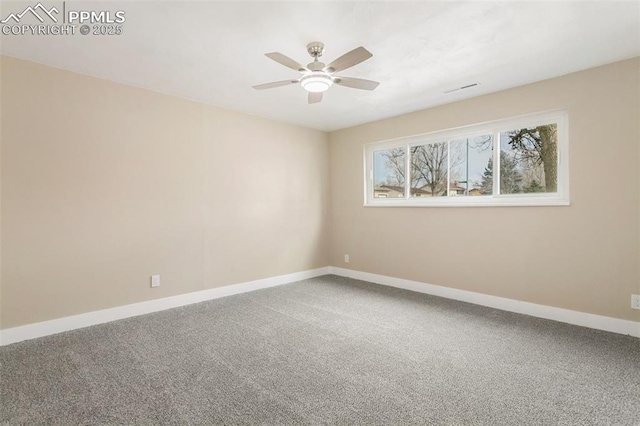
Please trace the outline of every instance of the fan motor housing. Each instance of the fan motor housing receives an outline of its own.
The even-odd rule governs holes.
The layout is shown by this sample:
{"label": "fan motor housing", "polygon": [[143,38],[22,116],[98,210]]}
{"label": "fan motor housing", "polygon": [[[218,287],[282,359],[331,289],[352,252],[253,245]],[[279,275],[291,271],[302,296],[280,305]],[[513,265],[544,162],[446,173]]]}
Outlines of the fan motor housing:
{"label": "fan motor housing", "polygon": [[321,62],[316,60],[308,64],[307,63],[307,68],[311,71],[323,71],[325,66],[325,64]]}

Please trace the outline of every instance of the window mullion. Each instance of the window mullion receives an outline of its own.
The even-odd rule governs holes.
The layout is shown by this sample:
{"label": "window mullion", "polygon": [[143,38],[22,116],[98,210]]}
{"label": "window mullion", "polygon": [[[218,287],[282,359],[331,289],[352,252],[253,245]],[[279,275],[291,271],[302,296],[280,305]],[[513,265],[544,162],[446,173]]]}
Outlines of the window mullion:
{"label": "window mullion", "polygon": [[370,187],[366,194],[366,200],[372,200],[374,197],[376,184],[374,176],[374,152],[372,149],[371,154],[367,156],[367,162],[366,166],[368,170],[368,180]]}
{"label": "window mullion", "polygon": [[495,131],[493,136],[494,140],[493,159],[493,177],[492,192],[492,196],[500,195],[500,161],[501,139],[501,132]]}
{"label": "window mullion", "polygon": [[450,188],[451,168],[450,170],[451,162],[451,155],[450,157],[451,151],[451,140],[447,141],[447,170],[446,195],[448,198],[450,195]]}
{"label": "window mullion", "polygon": [[411,167],[410,148],[408,144],[405,147],[405,155],[406,159],[405,168],[405,199],[408,200],[411,198],[410,190],[411,186],[411,181],[412,171]]}

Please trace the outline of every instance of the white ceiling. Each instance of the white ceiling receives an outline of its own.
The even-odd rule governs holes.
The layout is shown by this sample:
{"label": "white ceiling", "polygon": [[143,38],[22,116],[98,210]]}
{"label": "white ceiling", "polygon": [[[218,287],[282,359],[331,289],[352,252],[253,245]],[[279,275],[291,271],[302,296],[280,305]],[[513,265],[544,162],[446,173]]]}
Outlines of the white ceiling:
{"label": "white ceiling", "polygon": [[[67,1],[66,8],[93,10],[125,10],[127,19],[122,36],[2,36],[0,50],[4,54],[106,79],[149,89],[306,127],[330,131],[484,94],[640,55],[640,2],[582,1],[521,2],[517,1],[363,2],[132,2],[128,1],[88,2]],[[261,91],[252,90],[251,85],[298,77],[297,73],[265,57],[263,53],[278,51],[304,64],[311,60],[306,51],[306,44],[314,39],[325,43],[325,64],[361,44],[374,54],[372,59],[340,73],[345,76],[365,78],[382,82],[373,93],[336,86],[327,91],[321,104],[307,104],[306,92],[298,85]],[[2,19],[11,12],[19,12],[31,3],[2,2],[1,9]],[[449,94],[443,91],[479,81],[480,86]],[[62,2],[41,0],[46,7]]]}

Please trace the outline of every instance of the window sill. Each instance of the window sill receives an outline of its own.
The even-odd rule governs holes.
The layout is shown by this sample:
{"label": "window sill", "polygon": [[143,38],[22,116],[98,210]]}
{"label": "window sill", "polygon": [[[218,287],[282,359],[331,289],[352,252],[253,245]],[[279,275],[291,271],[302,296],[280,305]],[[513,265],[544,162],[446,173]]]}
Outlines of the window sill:
{"label": "window sill", "polygon": [[500,207],[504,206],[509,207],[526,207],[549,206],[570,206],[569,199],[561,197],[528,197],[493,197],[482,199],[478,197],[468,198],[470,197],[442,197],[442,200],[409,200],[403,199],[391,200],[387,199],[383,201],[368,200],[364,203],[363,207]]}

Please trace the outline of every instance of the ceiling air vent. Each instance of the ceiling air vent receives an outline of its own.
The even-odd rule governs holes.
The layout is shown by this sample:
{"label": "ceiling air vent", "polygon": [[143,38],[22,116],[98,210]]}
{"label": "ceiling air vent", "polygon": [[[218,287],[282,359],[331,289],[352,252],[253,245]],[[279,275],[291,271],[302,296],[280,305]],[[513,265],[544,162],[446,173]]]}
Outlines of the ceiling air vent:
{"label": "ceiling air vent", "polygon": [[466,89],[480,85],[480,83],[472,83],[467,85],[451,89],[444,92],[445,94],[455,92],[461,90]]}

